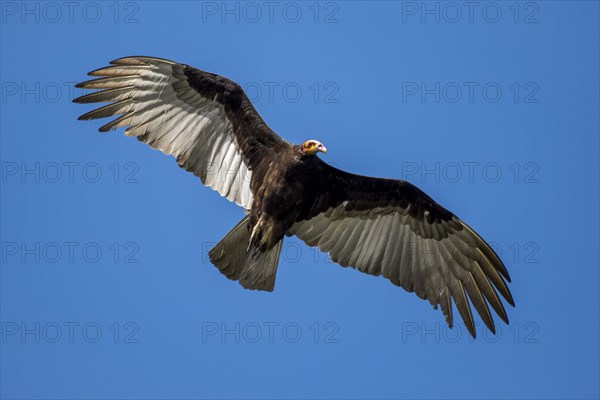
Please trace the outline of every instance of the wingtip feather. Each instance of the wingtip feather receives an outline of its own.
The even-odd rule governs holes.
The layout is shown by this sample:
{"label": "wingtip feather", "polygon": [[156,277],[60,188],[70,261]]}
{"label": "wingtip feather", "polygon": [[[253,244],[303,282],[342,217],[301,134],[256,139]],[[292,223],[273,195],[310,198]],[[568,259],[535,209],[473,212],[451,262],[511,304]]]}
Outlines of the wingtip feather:
{"label": "wingtip feather", "polygon": [[147,56],[127,56],[110,61],[110,65],[138,65],[136,66],[150,65],[153,63],[165,63],[173,65],[179,64],[175,62],[167,59],[157,57]]}

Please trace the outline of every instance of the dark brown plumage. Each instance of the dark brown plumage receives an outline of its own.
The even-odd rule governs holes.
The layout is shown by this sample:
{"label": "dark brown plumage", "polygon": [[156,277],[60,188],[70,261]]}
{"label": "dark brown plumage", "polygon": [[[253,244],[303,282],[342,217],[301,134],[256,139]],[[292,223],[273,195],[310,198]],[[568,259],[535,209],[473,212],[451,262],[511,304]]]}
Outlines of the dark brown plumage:
{"label": "dark brown plumage", "polygon": [[440,305],[450,327],[453,323],[452,304],[453,300],[470,333],[475,336],[471,303],[488,328],[495,332],[494,322],[488,305],[508,324],[508,318],[498,292],[510,305],[515,305],[506,283],[510,278],[502,262],[486,242],[466,224],[419,189],[406,181],[359,176],[336,169],[321,160],[315,153],[327,151],[318,141],[310,140],[299,146],[287,142],[272,131],[259,115],[240,86],[227,78],[167,60],[149,57],[126,57],[111,62],[112,66],[93,71],[89,75],[102,77],[76,85],[81,88],[100,90],[75,99],[78,103],[110,102],[110,104],[82,115],[79,119],[93,119],[121,115],[99,129],[105,131],[126,127],[125,133],[175,157],[180,166],[200,177],[202,182],[243,207],[248,214],[209,254],[211,261],[223,274],[250,289],[273,291],[281,247],[285,236],[295,235],[308,244],[329,253],[333,261],[372,275],[379,275],[429,301],[436,308]]}

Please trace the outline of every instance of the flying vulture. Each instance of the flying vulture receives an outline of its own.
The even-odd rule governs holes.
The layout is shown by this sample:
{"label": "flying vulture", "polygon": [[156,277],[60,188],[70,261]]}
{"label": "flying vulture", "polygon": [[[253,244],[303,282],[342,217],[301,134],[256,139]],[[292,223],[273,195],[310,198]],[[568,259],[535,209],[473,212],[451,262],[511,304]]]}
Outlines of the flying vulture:
{"label": "flying vulture", "polygon": [[496,332],[489,304],[506,324],[509,320],[498,292],[514,307],[514,301],[506,283],[510,278],[505,266],[493,250],[474,230],[419,189],[406,181],[360,176],[337,169],[321,160],[316,154],[328,152],[318,140],[308,140],[298,145],[285,141],[264,122],[240,86],[227,78],[165,59],[135,56],[116,59],[108,66],[88,73],[97,78],[78,84],[77,88],[100,89],[75,99],[76,103],[110,103],[78,117],[81,121],[121,115],[98,129],[103,132],[126,126],[125,133],[175,158],[180,166],[199,177],[202,182],[244,209],[246,215],[209,253],[210,260],[227,278],[238,281],[246,289],[273,291],[284,236],[295,235],[307,244],[327,253],[335,263],[377,276],[382,275],[393,283],[441,308],[448,324],[453,327],[453,302],[471,335],[476,336],[471,304],[491,331]]}

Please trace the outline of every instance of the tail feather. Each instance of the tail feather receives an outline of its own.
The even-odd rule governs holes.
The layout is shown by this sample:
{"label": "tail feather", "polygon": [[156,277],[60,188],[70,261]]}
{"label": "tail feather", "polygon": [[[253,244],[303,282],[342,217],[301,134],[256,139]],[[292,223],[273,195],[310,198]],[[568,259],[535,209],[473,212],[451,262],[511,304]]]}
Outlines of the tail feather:
{"label": "tail feather", "polygon": [[248,217],[245,217],[242,221],[235,226],[209,253],[210,261],[228,278],[234,280],[238,280],[241,285],[247,289],[258,290],[273,291],[275,283],[276,273],[281,250],[283,242],[282,238],[272,249],[265,251],[261,251],[257,249],[248,247],[250,240],[250,232],[247,225]]}
{"label": "tail feather", "polygon": [[243,264],[247,251],[247,243],[250,238],[250,233],[247,226],[248,217],[245,217],[209,252],[209,258],[212,264],[216,266],[227,278],[234,280],[239,280],[243,269]]}

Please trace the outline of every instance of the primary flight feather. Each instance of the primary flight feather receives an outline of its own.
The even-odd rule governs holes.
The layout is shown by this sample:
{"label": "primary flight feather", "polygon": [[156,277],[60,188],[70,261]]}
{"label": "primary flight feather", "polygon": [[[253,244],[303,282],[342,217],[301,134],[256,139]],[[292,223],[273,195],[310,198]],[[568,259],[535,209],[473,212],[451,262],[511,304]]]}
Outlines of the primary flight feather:
{"label": "primary flight feather", "polygon": [[510,278],[501,260],[486,242],[466,224],[419,189],[406,181],[361,176],[339,170],[322,161],[316,154],[327,151],[324,145],[313,139],[297,145],[287,142],[269,128],[239,85],[229,79],[182,64],[154,57],[126,57],[111,62],[109,66],[88,73],[98,78],[78,84],[79,88],[99,90],[75,99],[77,103],[106,102],[110,104],[81,115],[82,120],[120,116],[100,128],[101,132],[126,127],[125,134],[175,157],[179,165],[199,177],[203,183],[244,208],[248,215],[209,252],[210,261],[225,275],[249,289],[273,291],[283,237],[295,235],[306,243],[328,253],[333,261],[372,275],[380,275],[442,309],[449,327],[453,325],[453,302],[472,336],[476,335],[471,304],[490,330],[496,332],[489,305],[506,324],[508,318],[499,293],[510,305],[515,305],[506,283]]}

